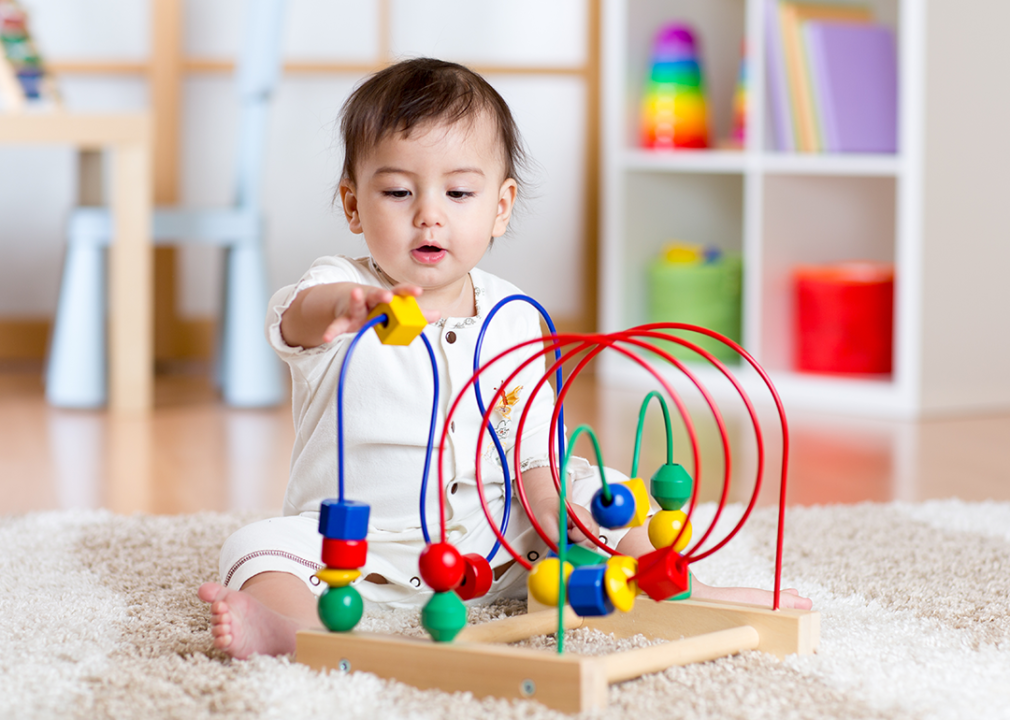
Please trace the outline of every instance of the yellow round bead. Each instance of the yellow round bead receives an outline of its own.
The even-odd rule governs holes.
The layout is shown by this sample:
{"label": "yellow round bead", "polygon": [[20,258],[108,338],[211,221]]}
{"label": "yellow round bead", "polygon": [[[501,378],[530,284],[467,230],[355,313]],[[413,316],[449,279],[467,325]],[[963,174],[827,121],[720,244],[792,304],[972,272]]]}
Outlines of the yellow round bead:
{"label": "yellow round bead", "polygon": [[361,575],[360,569],[347,569],[325,568],[320,570],[315,574],[319,579],[330,587],[344,587],[349,585]]}
{"label": "yellow round bead", "polygon": [[686,514],[679,510],[662,510],[655,513],[648,526],[648,536],[653,546],[657,549],[661,549],[671,545],[686,522],[686,528],[674,548],[675,552],[680,552],[689,544],[692,534],[691,522],[687,522]]}
{"label": "yellow round bead", "polygon": [[[528,577],[528,588],[531,595],[542,604],[550,606],[557,606],[559,598],[559,558],[549,557],[534,566]],[[566,561],[564,568],[564,580],[566,584],[573,569],[572,565]]]}
{"label": "yellow round bead", "polygon": [[623,612],[627,612],[631,610],[634,604],[635,597],[638,592],[637,582],[629,580],[637,574],[638,560],[629,556],[618,555],[611,557],[608,561],[604,576],[604,582],[607,594],[615,608]]}

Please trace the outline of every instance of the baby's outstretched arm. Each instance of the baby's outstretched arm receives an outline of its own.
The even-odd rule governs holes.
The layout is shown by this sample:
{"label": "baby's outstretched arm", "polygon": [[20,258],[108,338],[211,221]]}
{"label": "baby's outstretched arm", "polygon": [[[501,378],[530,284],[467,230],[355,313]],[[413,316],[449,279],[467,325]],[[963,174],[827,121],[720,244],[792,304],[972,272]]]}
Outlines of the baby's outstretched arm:
{"label": "baby's outstretched arm", "polygon": [[[422,292],[419,286],[404,284],[398,285],[390,290],[347,282],[315,285],[300,291],[282,316],[281,332],[286,343],[293,347],[312,348],[330,342],[339,335],[356,331],[364,325],[369,314],[378,304],[390,302],[394,295],[418,297]],[[428,323],[438,320],[439,314],[433,311],[423,311]]]}

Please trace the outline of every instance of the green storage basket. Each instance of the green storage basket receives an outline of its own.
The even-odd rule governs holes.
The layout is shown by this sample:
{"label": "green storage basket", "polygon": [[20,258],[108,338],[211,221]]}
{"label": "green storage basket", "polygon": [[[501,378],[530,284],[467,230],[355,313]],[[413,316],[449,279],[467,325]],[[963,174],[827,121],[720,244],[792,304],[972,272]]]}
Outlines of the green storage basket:
{"label": "green storage basket", "polygon": [[[742,259],[737,255],[726,255],[714,261],[701,263],[670,263],[663,259],[653,260],[648,270],[648,322],[679,322],[701,326],[722,334],[737,342],[741,342],[741,311]],[[720,342],[699,333],[684,331],[673,333],[698,345],[724,362],[738,362],[739,355]],[[669,352],[679,359],[690,362],[706,362],[698,354],[672,342],[654,341],[655,345]]]}

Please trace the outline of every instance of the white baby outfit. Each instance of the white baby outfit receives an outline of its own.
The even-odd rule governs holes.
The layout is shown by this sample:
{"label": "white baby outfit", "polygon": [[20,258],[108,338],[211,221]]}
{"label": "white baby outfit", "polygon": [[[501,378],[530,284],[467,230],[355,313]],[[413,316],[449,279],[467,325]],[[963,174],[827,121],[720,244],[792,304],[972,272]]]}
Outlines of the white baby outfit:
{"label": "white baby outfit", "polygon": [[[347,369],[343,396],[344,498],[369,503],[368,558],[361,575],[380,574],[388,584],[359,581],[355,585],[367,601],[395,606],[418,606],[432,593],[420,580],[416,561],[425,544],[420,524],[420,488],[431,414],[433,381],[430,357],[420,337],[408,346],[383,346],[372,331],[358,341]],[[246,526],[230,537],[221,551],[222,582],[238,590],[251,576],[270,570],[296,574],[316,592],[323,591],[313,574],[320,566],[321,539],[317,526],[320,501],[337,497],[336,394],[341,364],[354,334],[347,334],[312,350],[288,346],[280,333],[281,316],[299,291],[320,283],[351,282],[387,288],[393,285],[370,258],[325,257],[317,260],[297,284],[280,289],[271,299],[267,319],[267,339],[291,369],[295,437],[290,476],[282,516]],[[477,317],[444,319],[423,330],[433,349],[440,380],[437,426],[428,482],[426,519],[432,540],[439,538],[437,447],[451,403],[464,391],[450,423],[444,462],[447,539],[461,552],[487,555],[496,541],[478,499],[475,457],[481,418],[472,388],[465,385],[473,374],[474,351],[482,323],[497,301],[520,292],[514,285],[478,269],[471,270]],[[517,343],[541,337],[540,312],[524,301],[505,304],[485,332],[479,361],[483,364]],[[538,358],[507,383],[506,389],[518,402],[492,412],[492,422],[507,454],[509,472],[513,475],[516,426],[546,365]],[[545,382],[528,412],[521,444],[521,470],[547,465],[549,424],[553,407],[553,390]],[[481,465],[486,500],[497,525],[506,504],[502,467],[489,433],[484,429]],[[530,524],[518,500],[513,480],[511,515],[506,537],[514,549],[532,562],[547,549]],[[480,392],[486,406],[509,374],[541,347],[538,342],[512,354],[480,374]],[[587,507],[599,483],[598,474],[584,459],[570,459],[571,500]],[[525,595],[525,572],[517,562],[495,582],[487,598]],[[501,548],[490,563],[495,568],[513,559]],[[604,530],[612,547],[624,533]],[[607,481],[623,481],[626,477],[608,469]]]}

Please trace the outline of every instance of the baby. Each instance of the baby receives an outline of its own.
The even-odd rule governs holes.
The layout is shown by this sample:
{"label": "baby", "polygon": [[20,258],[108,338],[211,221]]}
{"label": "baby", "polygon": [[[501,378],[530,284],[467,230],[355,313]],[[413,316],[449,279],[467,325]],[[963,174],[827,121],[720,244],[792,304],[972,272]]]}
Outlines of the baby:
{"label": "baby", "polygon": [[[482,77],[462,66],[427,58],[400,62],[366,79],[344,104],[341,128],[346,156],[338,191],[351,232],[363,235],[369,254],[364,258],[326,257],[317,260],[297,284],[280,290],[269,303],[267,337],[291,370],[296,436],[283,516],[241,528],[225,542],[221,556],[221,582],[201,585],[198,596],[211,605],[214,645],[235,657],[294,652],[296,630],[320,626],[316,609],[321,538],[317,529],[320,501],[336,495],[335,389],[348,344],[373,308],[397,295],[415,297],[429,324],[423,331],[435,352],[441,385],[439,417],[444,420],[449,404],[471,376],[475,344],[484,318],[499,300],[520,292],[515,286],[475,267],[492,243],[506,232],[520,189],[524,150],[508,105]],[[348,370],[343,444],[346,497],[370,504],[367,562],[355,586],[368,603],[396,607],[420,607],[430,595],[418,576],[417,559],[425,544],[420,523],[419,489],[431,411],[431,364],[423,343],[386,347],[370,332],[359,341]],[[556,539],[559,504],[547,457],[553,400],[550,389],[528,396],[545,369],[541,359],[525,368],[506,389],[517,403],[497,415],[495,425],[511,467],[515,460],[516,423],[529,403],[519,461],[530,506],[540,524]],[[445,465],[449,479],[443,489],[448,539],[462,553],[487,554],[496,541],[482,511],[476,488],[476,441],[483,423],[475,403],[463,402],[450,422]],[[489,327],[481,351],[482,362],[515,345],[541,336],[539,313],[526,303],[514,302],[503,307]],[[570,498],[585,527],[600,533],[586,506],[600,485],[599,470],[574,457],[568,464]],[[514,494],[506,538],[530,563],[545,555],[546,550]],[[501,551],[491,559],[495,582],[483,600],[525,596],[526,572]],[[489,508],[499,519],[506,508],[505,476],[492,443],[485,443],[480,466]],[[710,587],[694,579],[693,597],[771,604],[771,593],[755,589]],[[643,526],[629,530],[604,530],[607,544],[636,557],[653,550]],[[531,349],[496,364],[481,378],[486,404],[508,375],[535,351]],[[788,589],[780,597],[782,607],[810,608],[811,602]],[[437,490],[432,488],[425,509],[430,525],[437,516]],[[587,541],[576,526],[570,526],[571,542]],[[608,468],[608,482],[626,479]]]}

